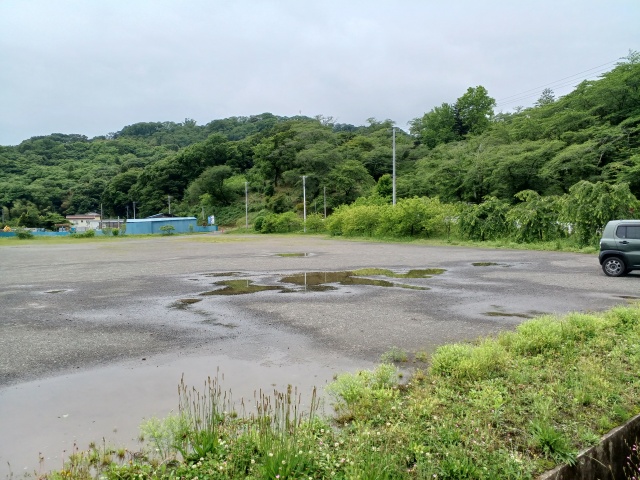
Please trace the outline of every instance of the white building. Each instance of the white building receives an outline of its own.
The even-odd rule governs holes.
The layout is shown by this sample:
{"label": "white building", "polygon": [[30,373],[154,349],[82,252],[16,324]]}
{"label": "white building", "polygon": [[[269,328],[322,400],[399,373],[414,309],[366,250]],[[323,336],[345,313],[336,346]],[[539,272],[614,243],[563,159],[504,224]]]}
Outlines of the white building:
{"label": "white building", "polygon": [[67,215],[66,219],[70,222],[77,232],[83,232],[87,230],[95,230],[101,228],[101,216],[97,213],[91,212],[81,215]]}

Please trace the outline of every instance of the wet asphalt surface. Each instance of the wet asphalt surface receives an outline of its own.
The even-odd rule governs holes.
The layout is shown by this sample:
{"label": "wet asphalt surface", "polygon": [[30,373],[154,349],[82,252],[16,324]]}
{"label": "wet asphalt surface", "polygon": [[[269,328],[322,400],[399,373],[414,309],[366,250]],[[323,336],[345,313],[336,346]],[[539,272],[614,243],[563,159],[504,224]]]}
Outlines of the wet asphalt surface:
{"label": "wet asphalt surface", "polygon": [[[281,338],[295,343],[297,338],[304,339],[303,357],[320,357],[333,354],[374,361],[393,345],[411,351],[431,351],[439,344],[482,336],[513,328],[525,319],[539,314],[605,309],[640,296],[640,275],[612,279],[604,276],[594,255],[356,242],[312,237],[220,236],[123,239],[104,242],[44,246],[25,242],[0,248],[0,387],[127,359],[141,359],[157,353],[203,351],[252,357]],[[360,285],[336,286],[335,290],[321,292],[305,291],[303,286],[292,286],[287,293],[277,290],[241,295],[199,295],[220,288],[214,282],[242,278],[260,285],[283,285],[278,280],[290,273],[353,270],[364,268],[385,268],[400,272],[418,268],[445,268],[445,273],[422,279],[373,277],[428,290]],[[303,252],[303,257],[277,255]]]}
{"label": "wet asphalt surface", "polygon": [[[281,387],[291,383],[306,387],[325,384],[337,372],[373,366],[390,347],[430,353],[442,343],[474,339],[516,327],[521,322],[538,314],[601,310],[640,299],[640,273],[614,279],[603,275],[595,255],[348,241],[318,237],[214,235],[147,238],[118,238],[102,241],[49,245],[19,241],[0,247],[0,477],[35,470],[37,451],[50,461],[46,468],[58,468],[72,444],[119,432],[118,440],[130,445],[141,419],[149,414],[163,415],[175,408],[175,388],[181,374],[189,375],[193,385],[220,368],[233,380],[234,392],[247,393],[257,384]],[[319,286],[281,282],[284,277],[306,273],[309,280],[327,272],[351,271],[366,268],[388,269],[399,274],[414,269],[444,268],[444,273],[426,278],[401,278],[379,275],[365,277],[389,286],[332,283]],[[274,289],[239,295],[201,295],[208,292],[219,292],[229,280],[240,286],[262,286]]]}

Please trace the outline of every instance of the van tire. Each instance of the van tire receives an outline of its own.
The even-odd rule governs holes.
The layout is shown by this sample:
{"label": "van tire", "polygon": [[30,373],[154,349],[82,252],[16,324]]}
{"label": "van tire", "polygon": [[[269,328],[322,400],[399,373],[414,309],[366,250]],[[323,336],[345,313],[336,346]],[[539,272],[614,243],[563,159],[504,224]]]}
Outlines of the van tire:
{"label": "van tire", "polygon": [[627,268],[622,258],[615,256],[611,256],[604,260],[602,264],[602,268],[605,275],[612,277],[619,277],[625,275],[627,272]]}

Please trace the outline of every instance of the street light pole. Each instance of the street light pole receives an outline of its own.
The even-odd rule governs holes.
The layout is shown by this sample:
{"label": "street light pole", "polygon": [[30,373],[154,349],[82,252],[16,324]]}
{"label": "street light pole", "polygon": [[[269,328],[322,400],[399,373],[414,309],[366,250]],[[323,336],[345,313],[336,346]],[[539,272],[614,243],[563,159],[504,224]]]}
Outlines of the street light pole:
{"label": "street light pole", "polygon": [[133,218],[136,219],[136,203],[134,200],[133,205]]}
{"label": "street light pole", "polygon": [[324,188],[324,195],[323,193],[324,199],[324,219],[326,219],[326,185]]}
{"label": "street light pole", "polygon": [[170,199],[171,201],[171,197],[172,196],[168,195],[168,208],[169,212],[168,210],[169,215],[171,215],[171,204]]}
{"label": "street light pole", "polygon": [[303,230],[305,234],[306,232],[306,176],[302,176],[303,182]]}
{"label": "street light pole", "polygon": [[392,169],[392,203],[395,207],[396,203],[396,151],[395,132],[396,130],[394,126],[392,130],[393,130],[392,151],[393,151],[392,156],[392,164],[393,162]]}
{"label": "street light pole", "polygon": [[248,182],[245,181],[245,229],[248,230]]}

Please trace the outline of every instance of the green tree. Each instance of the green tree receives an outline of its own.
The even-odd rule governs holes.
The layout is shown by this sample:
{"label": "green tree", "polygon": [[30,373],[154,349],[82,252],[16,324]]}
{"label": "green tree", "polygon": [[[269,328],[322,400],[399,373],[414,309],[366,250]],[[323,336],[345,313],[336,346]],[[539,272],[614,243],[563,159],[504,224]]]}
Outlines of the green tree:
{"label": "green tree", "polygon": [[470,133],[475,134],[479,134],[485,131],[489,127],[495,105],[495,100],[489,96],[487,90],[482,86],[478,86],[474,88],[468,88],[466,92],[461,97],[457,99],[455,106],[456,120],[456,131],[459,135],[464,136]]}
{"label": "green tree", "polygon": [[560,217],[562,204],[558,196],[542,196],[532,190],[527,190],[515,194],[516,199],[520,201],[509,210],[506,216],[512,237],[518,242],[543,242],[565,237],[568,233],[563,224],[558,221]]}
{"label": "green tree", "polygon": [[388,200],[392,200],[393,192],[393,181],[392,176],[388,174],[383,174],[378,180],[375,189],[375,193],[382,198]]}
{"label": "green tree", "polygon": [[479,134],[487,130],[490,125],[495,105],[495,100],[489,96],[487,91],[482,85],[474,88],[470,87],[453,105],[444,103],[440,107],[436,107],[422,117],[411,121],[411,133],[419,138],[422,143],[432,148],[440,144],[453,142],[461,139],[470,134]]}
{"label": "green tree", "polygon": [[640,201],[630,192],[628,184],[624,183],[613,185],[602,182],[593,183],[586,181],[580,181],[571,187],[565,199],[562,218],[572,226],[579,244],[584,245],[597,245],[601,230],[609,220],[616,219],[640,218]]}
{"label": "green tree", "polygon": [[373,187],[375,183],[373,179],[367,170],[359,161],[347,161],[333,169],[327,177],[326,181],[328,200],[328,204],[332,209],[342,204],[349,204],[361,196],[368,194]]}
{"label": "green tree", "polygon": [[553,90],[550,89],[550,88],[546,88],[542,91],[541,95],[536,102],[535,105],[539,107],[547,105],[549,105],[555,102],[555,98]]}
{"label": "green tree", "polygon": [[507,215],[509,208],[509,203],[493,197],[486,197],[482,203],[477,205],[468,205],[464,207],[460,215],[459,222],[460,232],[464,237],[481,241],[497,239],[506,236],[509,230]]}
{"label": "green tree", "polygon": [[184,175],[189,181],[199,176],[206,169],[213,166],[225,165],[228,161],[233,163],[238,152],[233,148],[231,143],[221,134],[213,133],[205,141],[191,145],[183,150],[176,156],[175,160],[184,171]]}
{"label": "green tree", "polygon": [[208,194],[213,205],[227,205],[231,204],[235,197],[235,191],[230,187],[225,185],[225,180],[230,178],[233,173],[232,169],[225,165],[219,165],[208,168],[196,179],[190,184],[186,191],[185,200],[192,205],[198,203],[202,195]]}
{"label": "green tree", "polygon": [[114,215],[124,217],[127,205],[136,200],[132,192],[132,189],[139,179],[142,170],[137,168],[132,168],[114,176],[106,186],[103,192],[102,197],[105,209]]}
{"label": "green tree", "polygon": [[419,138],[421,142],[431,148],[433,148],[440,144],[448,143],[462,139],[457,126],[457,119],[455,107],[444,102],[440,107],[436,107],[429,112],[425,113],[423,117],[415,119],[411,122],[410,132]]}

